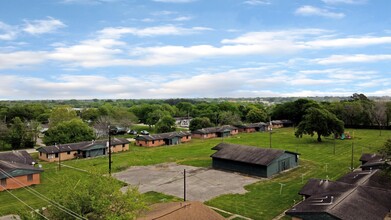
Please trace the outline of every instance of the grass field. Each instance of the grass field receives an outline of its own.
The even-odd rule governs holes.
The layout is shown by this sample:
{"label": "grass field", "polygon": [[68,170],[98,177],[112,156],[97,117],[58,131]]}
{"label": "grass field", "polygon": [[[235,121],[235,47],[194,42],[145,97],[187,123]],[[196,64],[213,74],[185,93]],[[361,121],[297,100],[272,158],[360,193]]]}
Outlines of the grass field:
{"label": "grass field", "polygon": [[[376,152],[391,135],[391,131],[384,131],[380,137],[378,130],[359,130],[347,129],[355,138],[348,140],[334,140],[330,138],[324,138],[322,143],[316,142],[316,137],[305,136],[301,138],[294,137],[292,128],[276,129],[272,135],[272,148],[283,149],[300,153],[300,166],[290,171],[278,175],[269,180],[265,180],[246,186],[248,193],[243,195],[235,194],[221,196],[206,202],[206,204],[237,214],[256,219],[271,219],[283,212],[301,199],[297,193],[309,178],[327,178],[334,180],[348,172],[351,165],[352,145],[354,149],[353,157],[354,167],[360,166],[359,158],[362,152]],[[205,140],[194,139],[189,143],[173,146],[165,146],[153,148],[144,148],[132,146],[128,152],[113,154],[113,173],[134,165],[147,165],[168,162],[176,162],[181,164],[205,167],[211,166],[211,160],[210,155],[215,152],[210,149],[222,141],[232,143],[262,147],[269,147],[269,133],[254,133],[250,134],[240,134],[229,138]],[[57,181],[60,176],[65,175],[71,178],[88,178],[88,175],[84,172],[74,170],[64,167],[58,172],[56,164],[42,163],[45,170],[42,176],[42,184],[32,188],[44,194],[57,187],[61,187],[61,183]],[[103,174],[108,173],[108,157],[99,157],[100,158],[74,160],[62,162],[66,165]],[[15,213],[15,207],[24,207],[21,203],[6,192],[0,192],[0,215]],[[47,203],[35,197],[25,189],[19,189],[10,191],[33,207],[38,208],[46,205]],[[145,198],[152,203],[154,202],[176,200],[176,198],[156,193],[148,193]],[[280,194],[281,183],[283,184],[282,193]]]}

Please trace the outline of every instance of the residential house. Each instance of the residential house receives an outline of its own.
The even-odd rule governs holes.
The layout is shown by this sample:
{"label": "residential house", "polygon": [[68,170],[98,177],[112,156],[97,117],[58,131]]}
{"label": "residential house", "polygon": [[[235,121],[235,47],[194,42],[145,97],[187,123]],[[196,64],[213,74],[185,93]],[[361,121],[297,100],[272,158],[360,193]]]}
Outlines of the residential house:
{"label": "residential house", "polygon": [[298,193],[306,198],[285,213],[296,220],[301,219],[305,220],[326,219],[340,219],[345,220],[368,219],[385,219],[391,209],[391,178],[384,176],[379,169],[372,171],[365,170],[361,171],[355,171],[348,174],[335,181],[319,179],[310,179]]}
{"label": "residential house", "polygon": [[202,203],[197,201],[186,201],[184,202],[178,202],[160,203],[152,205],[150,211],[149,211],[139,218],[137,220],[180,220],[225,220],[225,218]]}
{"label": "residential house", "polygon": [[201,138],[206,139],[218,137],[227,137],[233,135],[235,135],[239,133],[239,129],[237,127],[229,125],[223,125],[225,126],[217,127],[212,127],[199,129],[192,132],[192,137],[195,138]]}
{"label": "residential house", "polygon": [[[75,143],[64,144],[60,144],[49,146],[41,147],[36,150],[39,152],[39,159],[50,162],[60,161],[68,160],[76,158],[85,158],[99,156],[108,154],[108,140],[99,140],[97,141],[87,141]],[[114,153],[129,150],[129,144],[131,142],[126,139],[122,138],[111,138],[111,152]]]}
{"label": "residential house", "polygon": [[149,135],[140,135],[135,138],[136,140],[136,145],[138,146],[153,147],[165,145],[176,145],[181,143],[188,142],[191,140],[191,133],[189,132],[181,131],[179,132],[172,132],[164,133]]}
{"label": "residential house", "polygon": [[211,155],[212,159],[212,167],[216,169],[227,170],[262,177],[271,177],[271,176],[286,170],[296,167],[298,164],[299,154],[293,152],[275,149],[254,147],[225,143],[220,143],[211,149],[218,151]]}
{"label": "residential house", "polygon": [[36,184],[40,184],[40,173],[44,171],[40,168],[34,166],[35,162],[31,156],[25,151],[13,151],[11,152],[6,152],[0,153],[0,191],[11,189],[15,189]]}

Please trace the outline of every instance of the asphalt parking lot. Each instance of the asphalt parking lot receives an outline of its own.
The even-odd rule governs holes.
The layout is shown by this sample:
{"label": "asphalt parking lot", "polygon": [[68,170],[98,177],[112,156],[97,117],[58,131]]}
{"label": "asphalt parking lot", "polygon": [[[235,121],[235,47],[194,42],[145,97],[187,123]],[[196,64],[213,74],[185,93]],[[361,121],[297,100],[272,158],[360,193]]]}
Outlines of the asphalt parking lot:
{"label": "asphalt parking lot", "polygon": [[114,177],[131,185],[139,187],[139,191],[142,193],[150,191],[155,191],[183,198],[184,192],[184,177],[183,172],[186,168],[186,199],[193,201],[206,201],[223,194],[243,194],[247,191],[243,187],[246,185],[262,180],[261,179],[242,175],[236,173],[219,171],[219,170],[180,165],[173,163],[165,163],[163,164],[144,166],[135,166],[121,172],[113,174]]}

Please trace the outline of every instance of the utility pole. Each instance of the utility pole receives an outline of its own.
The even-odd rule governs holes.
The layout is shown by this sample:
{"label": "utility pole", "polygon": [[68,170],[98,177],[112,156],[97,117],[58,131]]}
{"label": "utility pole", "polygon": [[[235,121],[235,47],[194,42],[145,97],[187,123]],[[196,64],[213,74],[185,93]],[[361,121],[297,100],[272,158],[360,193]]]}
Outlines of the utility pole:
{"label": "utility pole", "polygon": [[61,153],[60,146],[57,146],[55,142],[55,145],[58,149],[59,150],[58,157],[59,158],[58,163],[58,169],[60,172],[61,168]]}
{"label": "utility pole", "polygon": [[270,144],[269,148],[272,148],[272,126],[271,117],[269,117],[269,128],[270,126],[269,131],[269,146]]}
{"label": "utility pole", "polygon": [[109,174],[111,177],[111,165],[112,161],[111,158],[111,137],[110,124],[108,127],[108,128],[109,144],[108,142],[109,147],[108,145],[108,150],[109,152],[108,151],[109,157]]}
{"label": "utility pole", "polygon": [[184,175],[184,201],[186,201],[186,169],[185,168],[183,173]]}

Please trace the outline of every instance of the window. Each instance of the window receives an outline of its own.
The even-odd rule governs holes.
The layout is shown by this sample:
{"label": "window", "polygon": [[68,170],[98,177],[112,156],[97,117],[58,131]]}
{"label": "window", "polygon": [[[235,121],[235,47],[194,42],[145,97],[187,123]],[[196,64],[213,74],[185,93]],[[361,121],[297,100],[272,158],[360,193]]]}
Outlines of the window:
{"label": "window", "polygon": [[0,185],[4,187],[7,185],[6,180],[7,179],[1,179],[0,181]]}
{"label": "window", "polygon": [[154,144],[154,140],[153,139],[152,144]]}
{"label": "window", "polygon": [[123,144],[122,146],[124,149],[125,145],[125,144]]}
{"label": "window", "polygon": [[66,153],[69,155],[72,153],[69,151]]}
{"label": "window", "polygon": [[55,154],[55,158],[58,158],[58,155],[60,154],[56,153]]}
{"label": "window", "polygon": [[40,156],[42,156],[42,152],[40,152]]}
{"label": "window", "polygon": [[28,176],[27,174],[27,181],[29,182],[33,181],[33,174],[29,174]]}

